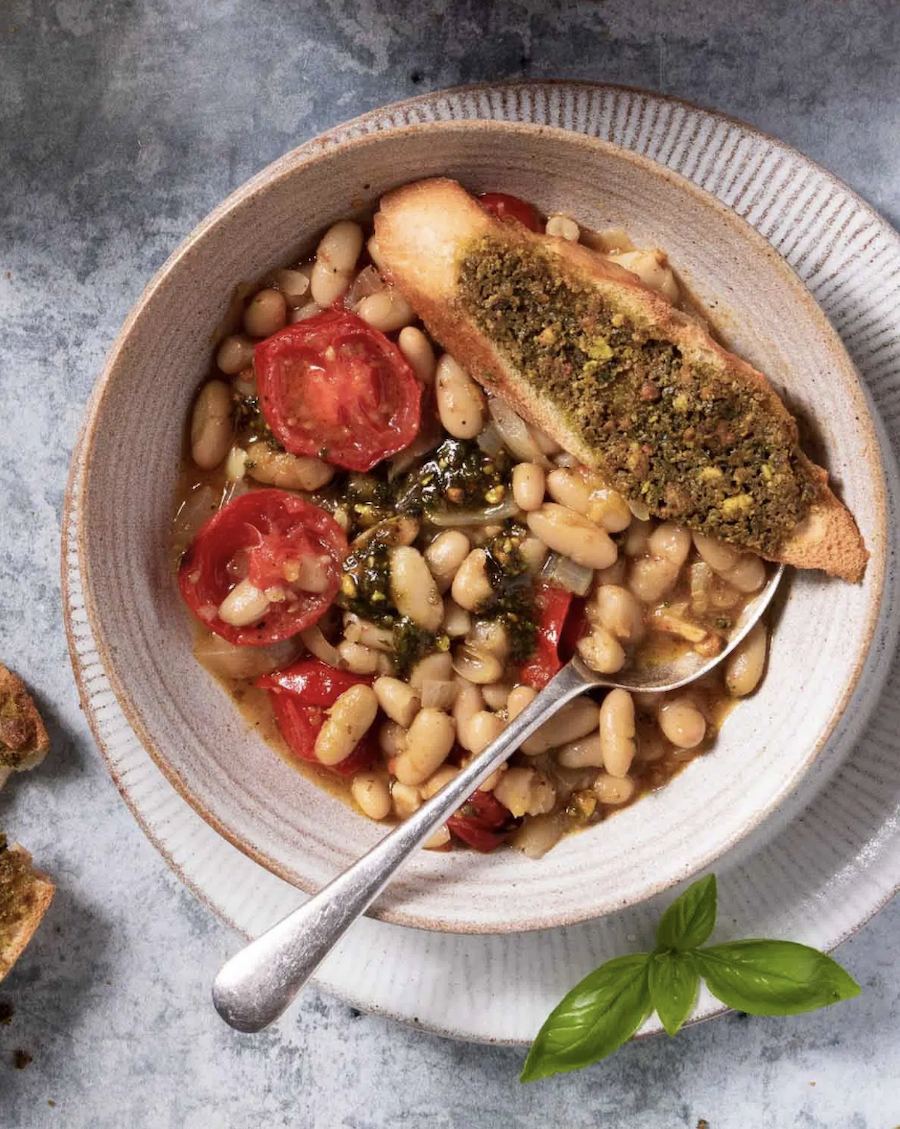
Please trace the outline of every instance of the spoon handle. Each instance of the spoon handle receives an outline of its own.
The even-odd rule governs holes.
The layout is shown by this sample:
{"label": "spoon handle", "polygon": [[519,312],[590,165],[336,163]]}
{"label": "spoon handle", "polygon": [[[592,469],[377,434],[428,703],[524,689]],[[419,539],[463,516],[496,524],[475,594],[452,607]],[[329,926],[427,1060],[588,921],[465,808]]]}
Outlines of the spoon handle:
{"label": "spoon handle", "polygon": [[213,1003],[222,1018],[238,1031],[256,1032],[270,1024],[284,1011],[311,974],[356,918],[363,913],[388,883],[397,869],[535,730],[565,704],[597,683],[582,675],[573,663],[567,664],[492,744],[468,763],[451,782],[318,893],[226,962],[213,983]]}

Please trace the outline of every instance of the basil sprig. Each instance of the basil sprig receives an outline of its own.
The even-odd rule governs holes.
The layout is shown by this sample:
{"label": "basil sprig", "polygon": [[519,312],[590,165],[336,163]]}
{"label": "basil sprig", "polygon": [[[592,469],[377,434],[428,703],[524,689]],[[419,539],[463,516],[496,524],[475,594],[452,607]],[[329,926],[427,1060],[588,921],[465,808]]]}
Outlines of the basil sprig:
{"label": "basil sprig", "polygon": [[788,941],[752,939],[702,947],[713,931],[717,912],[716,876],[710,875],[692,884],[663,914],[658,925],[655,951],[616,958],[605,963],[577,984],[550,1014],[532,1044],[521,1075],[522,1082],[583,1068],[610,1055],[630,1038],[654,1009],[668,1034],[674,1036],[691,1013],[702,977],[711,993],[728,1006],[753,1015],[789,1015],[820,1008],[860,994],[858,983],[830,957],[812,948]]}

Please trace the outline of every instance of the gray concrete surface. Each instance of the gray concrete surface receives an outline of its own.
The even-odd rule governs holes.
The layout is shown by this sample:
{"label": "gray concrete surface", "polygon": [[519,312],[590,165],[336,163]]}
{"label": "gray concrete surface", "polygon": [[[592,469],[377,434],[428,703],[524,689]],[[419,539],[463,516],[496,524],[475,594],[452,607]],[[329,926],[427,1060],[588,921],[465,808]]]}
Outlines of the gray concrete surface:
{"label": "gray concrete surface", "polygon": [[[342,1003],[310,992],[298,1013],[276,1030],[252,1040],[225,1030],[208,1005],[209,980],[235,939],[180,887],[124,808],[92,744],[76,700],[60,622],[57,553],[64,477],[83,405],[115,330],[151,272],[203,215],[231,189],[283,151],[337,121],[416,91],[478,79],[554,75],[646,85],[728,111],[784,138],[834,170],[895,221],[900,217],[900,18],[895,0],[539,2],[232,0],[3,0],[0,14],[0,654],[30,679],[52,723],[56,749],[44,769],[0,794],[0,823],[31,846],[61,887],[45,926],[0,992],[16,1013],[0,1030],[0,1126],[124,1127],[291,1126],[358,1129],[628,1126],[633,1129],[679,1126],[887,1129],[900,1123],[900,1002],[897,962],[900,905],[889,908],[838,954],[866,988],[860,1001],[828,1012],[786,1020],[727,1019],[627,1049],[600,1068],[526,1089],[516,1083],[520,1053],[456,1044],[354,1013]],[[17,1048],[34,1057],[25,1069],[12,1066]]]}

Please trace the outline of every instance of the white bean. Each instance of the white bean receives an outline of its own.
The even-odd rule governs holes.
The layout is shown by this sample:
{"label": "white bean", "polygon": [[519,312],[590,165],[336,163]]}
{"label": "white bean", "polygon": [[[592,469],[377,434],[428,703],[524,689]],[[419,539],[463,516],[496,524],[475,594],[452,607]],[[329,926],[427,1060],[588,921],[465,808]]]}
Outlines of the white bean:
{"label": "white bean", "polygon": [[658,716],[660,727],[664,735],[671,743],[679,748],[688,749],[698,746],[704,738],[706,730],[706,722],[703,714],[689,698],[681,697],[664,703],[660,708]]}
{"label": "white bean", "polygon": [[604,763],[599,731],[563,745],[556,753],[556,759],[561,766],[566,768],[577,769],[589,767],[602,767]]}
{"label": "white bean", "polygon": [[363,234],[361,227],[353,221],[341,220],[328,229],[318,245],[312,273],[310,287],[312,298],[322,307],[329,306],[342,296],[350,286],[353,271],[362,248]]}
{"label": "white bean", "polygon": [[441,850],[450,843],[451,833],[446,825],[442,825],[430,836],[422,843],[422,848],[426,850]]}
{"label": "white bean", "polygon": [[434,632],[439,628],[443,615],[443,604],[437,586],[424,557],[418,550],[410,546],[398,546],[390,550],[390,589],[392,601],[399,612],[427,631]]}
{"label": "white bean", "polygon": [[679,573],[679,566],[668,560],[652,556],[639,558],[633,561],[628,577],[627,584],[632,593],[644,603],[655,603],[674,587]]}
{"label": "white bean", "polygon": [[448,784],[459,772],[459,768],[449,765],[443,765],[419,788],[423,799],[429,799]]}
{"label": "white bean", "polygon": [[422,800],[418,788],[395,781],[391,787],[391,797],[395,815],[402,820],[412,814],[421,806]]}
{"label": "white bean", "polygon": [[246,579],[242,579],[227,595],[218,608],[218,616],[227,624],[238,627],[248,626],[261,618],[266,612],[270,604],[268,596]]}
{"label": "white bean", "polygon": [[767,647],[767,632],[764,623],[757,623],[742,642],[728,658],[725,664],[725,684],[730,695],[734,697],[743,697],[753,692],[759,683],[765,666]]}
{"label": "white bean", "polygon": [[511,689],[511,685],[507,682],[496,682],[482,685],[482,693],[485,701],[489,708],[493,710],[498,711],[506,709],[507,703]]}
{"label": "white bean", "polygon": [[419,691],[426,680],[441,681],[449,681],[452,677],[452,659],[448,652],[438,652],[426,656],[415,665],[410,673],[408,680],[410,685]]}
{"label": "white bean", "polygon": [[401,330],[398,339],[398,346],[418,378],[423,384],[430,385],[434,382],[436,359],[433,347],[428,337],[419,328],[412,326],[407,326]]}
{"label": "white bean", "polygon": [[314,491],[329,483],[334,474],[334,468],[324,461],[312,456],[296,456],[285,451],[277,451],[264,441],[257,441],[250,446],[247,453],[246,472],[258,482],[291,490]]}
{"label": "white bean", "polygon": [[393,286],[364,297],[357,305],[356,312],[366,323],[383,333],[391,333],[410,325],[416,318],[415,312],[403,296]]}
{"label": "white bean", "polygon": [[316,738],[314,749],[316,757],[323,765],[330,766],[340,763],[348,757],[374,721],[378,710],[378,701],[370,685],[360,684],[351,687],[338,697],[329,710],[325,721]]}
{"label": "white bean", "polygon": [[394,774],[401,784],[418,785],[426,781],[447,758],[455,742],[456,732],[452,719],[442,711],[424,707],[416,715],[407,733],[405,750],[397,757],[393,767]]}
{"label": "white bean", "polygon": [[519,543],[519,553],[529,573],[534,576],[541,570],[549,554],[547,546],[538,538],[534,536],[527,536]]}
{"label": "white bean", "polygon": [[451,638],[458,638],[467,635],[471,629],[472,621],[470,613],[458,605],[450,596],[444,599],[444,613],[441,630]]}
{"label": "white bean", "polygon": [[581,657],[591,668],[599,673],[610,674],[621,670],[626,660],[625,652],[618,640],[602,625],[593,625],[591,632],[577,642],[576,647]]}
{"label": "white bean", "polygon": [[595,702],[581,698],[564,706],[523,743],[522,751],[529,755],[534,756],[586,736],[598,728],[598,710]]}
{"label": "white bean", "polygon": [[604,767],[611,776],[621,778],[627,775],[636,752],[635,735],[635,713],[633,700],[627,691],[617,688],[608,693],[601,704],[599,715],[599,735]]}
{"label": "white bean", "polygon": [[388,785],[383,777],[373,772],[363,772],[355,775],[351,782],[350,789],[352,797],[364,814],[372,820],[381,820],[387,817],[391,810],[391,798]]}
{"label": "white bean", "polygon": [[605,773],[599,773],[593,784],[594,791],[600,803],[608,805],[620,805],[626,803],[633,797],[636,787],[633,779],[627,776],[619,778]]}
{"label": "white bean", "polygon": [[257,292],[246,307],[243,318],[244,329],[251,337],[262,338],[270,336],[284,327],[287,322],[287,304],[284,295],[277,290],[268,288]]}
{"label": "white bean", "polygon": [[378,666],[378,653],[360,644],[344,640],[339,644],[337,649],[341,659],[346,668],[353,673],[362,675],[376,673]]}
{"label": "white bean", "polygon": [[592,623],[599,623],[617,639],[630,644],[635,644],[643,638],[645,631],[642,608],[633,594],[626,588],[611,584],[601,584],[596,589],[592,600],[588,606],[588,616]]}
{"label": "white bean", "polygon": [[545,814],[552,810],[556,799],[556,790],[546,775],[531,767],[513,766],[501,778],[493,790],[497,799],[516,817]]}
{"label": "white bean", "polygon": [[483,429],[486,405],[485,398],[480,389],[453,357],[445,353],[438,362],[435,376],[438,413],[443,426],[454,438],[467,439],[474,438]]}
{"label": "white bean", "polygon": [[578,242],[580,235],[580,228],[576,221],[563,214],[554,214],[548,218],[545,228],[546,235],[562,238],[567,241]]}
{"label": "white bean", "polygon": [[456,604],[469,611],[476,611],[493,597],[493,590],[486,570],[487,556],[483,549],[477,548],[470,551],[460,565],[452,581],[451,594]]}
{"label": "white bean", "polygon": [[389,759],[398,755],[403,752],[406,746],[406,739],[407,733],[406,729],[395,722],[389,720],[382,723],[378,732],[378,741],[379,747],[384,756]]}
{"label": "white bean", "polygon": [[555,551],[588,568],[601,569],[609,566],[616,560],[617,554],[616,546],[607,533],[588,519],[567,507],[553,503],[548,503],[527,515],[527,522],[530,529],[541,541]]}
{"label": "white bean", "polygon": [[221,464],[226,458],[231,447],[233,436],[231,388],[220,380],[212,380],[203,386],[195,402],[191,422],[191,452],[194,463],[203,469],[211,469]]}
{"label": "white bean", "polygon": [[538,509],[543,504],[545,488],[545,473],[542,467],[533,463],[519,463],[514,468],[512,478],[512,486],[514,499],[517,505],[526,512]]}
{"label": "white bean", "polygon": [[510,840],[510,844],[531,859],[539,859],[560,841],[565,831],[566,821],[565,813],[549,813],[524,820]]}
{"label": "white bean", "polygon": [[466,742],[463,746],[469,753],[476,755],[480,753],[502,733],[504,728],[504,722],[498,715],[486,710],[482,710],[475,713],[468,721],[466,725]]}
{"label": "white bean", "polygon": [[[332,582],[333,561],[329,556],[304,555],[296,561],[286,561],[282,568],[283,575],[294,587],[303,591],[319,594],[328,590]],[[349,642],[360,642],[354,639]]]}
{"label": "white bean", "polygon": [[216,359],[217,366],[225,374],[234,376],[251,366],[253,362],[255,343],[249,338],[243,335],[230,335],[222,340],[217,352]]}
{"label": "white bean", "polygon": [[623,252],[616,252],[609,256],[611,260],[636,275],[645,286],[660,293],[670,302],[677,302],[679,295],[679,289],[672,270],[668,265],[665,253],[658,249],[637,249]]}
{"label": "white bean", "polygon": [[392,720],[404,728],[408,729],[420,707],[419,695],[403,680],[391,677],[380,677],[373,683],[373,689],[383,712]]}
{"label": "white bean", "polygon": [[298,308],[304,304],[309,290],[310,281],[309,274],[305,271],[293,269],[283,269],[276,272],[273,280],[284,297],[289,308]]}
{"label": "white bean", "polygon": [[464,749],[468,749],[469,740],[468,727],[473,717],[484,708],[483,696],[478,686],[461,678],[457,678],[458,690],[453,709],[453,715],[456,726],[458,740]]}
{"label": "white bean", "polygon": [[425,559],[441,593],[446,592],[463,561],[470,552],[470,541],[465,534],[457,530],[446,530],[433,539],[424,552]]}
{"label": "white bean", "polygon": [[510,721],[514,720],[534,699],[537,695],[537,691],[532,687],[524,685],[518,685],[511,690],[506,703],[508,718]]}
{"label": "white bean", "polygon": [[503,663],[496,655],[486,650],[467,642],[463,642],[455,650],[453,658],[453,668],[456,673],[470,682],[481,685],[496,682],[503,674]]}
{"label": "white bean", "polygon": [[685,562],[691,547],[691,534],[686,528],[671,522],[663,522],[650,533],[648,540],[648,550],[651,555],[665,560],[679,567]]}

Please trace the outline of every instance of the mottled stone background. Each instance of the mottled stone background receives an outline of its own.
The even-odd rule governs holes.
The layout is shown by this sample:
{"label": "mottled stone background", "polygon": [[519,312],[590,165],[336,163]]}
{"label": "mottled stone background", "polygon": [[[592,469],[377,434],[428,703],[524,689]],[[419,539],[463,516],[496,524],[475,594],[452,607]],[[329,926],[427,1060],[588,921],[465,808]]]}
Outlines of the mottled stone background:
{"label": "mottled stone background", "polygon": [[[626,1049],[601,1068],[525,1089],[517,1084],[520,1052],[461,1045],[361,1015],[313,991],[276,1030],[252,1039],[227,1031],[208,1006],[209,980],[236,940],[182,889],[132,820],[108,778],[79,711],[60,624],[58,565],[59,520],[67,462],[86,397],[118,325],[153,270],[204,214],[236,185],[285,150],[343,118],[415,92],[473,80],[528,76],[573,77],[649,86],[725,110],[789,141],[839,174],[893,220],[900,218],[900,10],[895,0],[668,0],[614,2],[310,0],[2,0],[0,10],[0,653],[31,681],[52,724],[56,749],[40,773],[11,783],[0,797],[0,824],[28,844],[59,882],[58,897],[40,934],[0,992],[16,1009],[11,1023],[0,1027],[0,1125],[176,1129],[212,1126],[409,1127],[690,1127],[705,1118],[713,1129],[796,1126],[886,1129],[900,1122],[900,997],[897,969],[900,905],[888,909],[838,954],[865,986],[863,998],[833,1011],[785,1020],[726,1019]],[[12,1066],[17,1048],[34,1057],[24,1070]]]}

